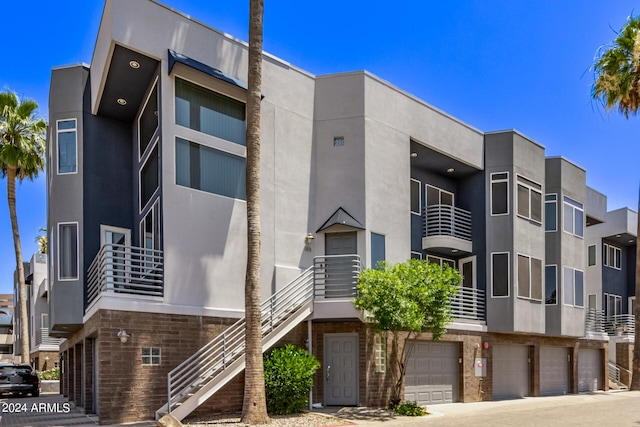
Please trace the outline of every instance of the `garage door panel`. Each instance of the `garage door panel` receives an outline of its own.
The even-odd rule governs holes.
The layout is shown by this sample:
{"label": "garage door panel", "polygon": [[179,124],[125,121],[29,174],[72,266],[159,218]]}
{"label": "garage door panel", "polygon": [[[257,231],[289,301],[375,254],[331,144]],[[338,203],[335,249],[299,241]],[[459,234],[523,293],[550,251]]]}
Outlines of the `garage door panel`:
{"label": "garage door panel", "polygon": [[515,398],[529,396],[529,348],[526,346],[497,345],[493,347],[493,399]]}
{"label": "garage door panel", "polygon": [[457,400],[458,376],[458,343],[450,343],[416,342],[407,362],[407,369],[405,375],[405,401],[416,401],[421,405],[452,402]]}
{"label": "garage door panel", "polygon": [[586,392],[600,390],[602,389],[602,360],[601,351],[596,349],[580,349],[578,353],[578,392]]}
{"label": "garage door panel", "polygon": [[561,347],[540,347],[540,395],[562,395],[569,393],[569,349]]}

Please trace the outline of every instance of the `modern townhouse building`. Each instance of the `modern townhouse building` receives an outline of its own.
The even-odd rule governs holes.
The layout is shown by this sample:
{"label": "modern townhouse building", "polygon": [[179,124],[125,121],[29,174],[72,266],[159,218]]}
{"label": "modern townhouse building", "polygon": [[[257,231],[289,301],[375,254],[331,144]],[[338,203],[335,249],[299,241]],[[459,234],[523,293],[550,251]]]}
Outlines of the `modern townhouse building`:
{"label": "modern townhouse building", "polygon": [[14,319],[13,314],[14,310],[13,303],[13,294],[0,294],[0,362],[13,362],[14,358],[14,343],[15,337],[13,332],[14,330]]}
{"label": "modern townhouse building", "polygon": [[[374,334],[353,304],[358,272],[383,260],[400,263],[413,256],[458,268],[465,278],[452,304],[455,319],[440,342],[422,336],[408,360],[404,397],[421,403],[462,402],[608,389],[605,373],[609,338],[605,333],[588,335],[585,296],[585,205],[589,196],[583,169],[562,158],[545,158],[545,147],[514,131],[482,132],[365,71],[316,76],[265,53],[263,67],[261,195],[264,349],[287,342],[307,347],[322,363],[312,391],[313,401],[331,405],[387,405],[394,373],[386,337]],[[246,44],[151,0],[107,0],[91,63],[52,69],[48,150],[49,321],[52,335],[65,338],[61,346],[62,393],[106,423],[135,421],[170,411],[180,419],[195,411],[239,410],[242,402],[243,338],[243,296],[246,255],[245,161]]]}

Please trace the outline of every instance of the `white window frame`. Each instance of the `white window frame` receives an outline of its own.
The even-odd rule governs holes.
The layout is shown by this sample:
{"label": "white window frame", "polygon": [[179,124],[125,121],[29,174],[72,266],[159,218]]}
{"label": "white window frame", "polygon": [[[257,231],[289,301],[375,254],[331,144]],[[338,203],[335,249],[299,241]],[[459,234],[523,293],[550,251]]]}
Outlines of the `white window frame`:
{"label": "white window frame", "polygon": [[[605,316],[608,317],[614,316],[618,316],[622,314],[622,296],[616,294],[604,293],[604,307]],[[609,301],[611,298],[614,302],[614,311],[616,311],[617,306],[616,302],[620,303],[619,304],[620,311],[613,314],[609,313]]]}
{"label": "white window frame", "polygon": [[[80,256],[80,246],[79,248],[80,232],[79,223],[76,221],[69,222],[61,222],[57,223],[57,232],[58,240],[57,238],[58,245],[57,249],[58,255],[57,262],[56,262],[58,269],[58,281],[62,282],[65,281],[75,281],[79,280],[79,276],[80,264],[79,260]],[[61,243],[60,234],[60,227],[63,225],[76,225],[76,273],[75,277],[69,277],[61,278],[61,260],[60,256],[61,254],[60,241]]]}
{"label": "white window frame", "polygon": [[[560,298],[559,295],[559,291],[558,268],[558,264],[549,264],[543,266],[545,271],[544,272],[543,285],[544,291],[544,295],[543,299],[545,305],[550,306],[557,306]],[[554,279],[556,294],[555,303],[547,303],[546,294],[546,288],[547,284],[546,277],[546,267],[554,267],[555,273],[555,281]]]}
{"label": "white window frame", "polygon": [[[558,210],[558,193],[550,193],[545,195],[544,206],[544,216],[545,232],[557,232],[558,230],[559,217]],[[546,208],[547,204],[552,204],[556,207],[554,208],[555,222],[555,228],[552,230],[547,230],[546,227],[547,222],[546,213]],[[553,200],[546,200],[547,196],[552,196],[556,198]]]}
{"label": "white window frame", "polygon": [[47,325],[46,329],[48,329],[49,328],[48,323],[49,325],[48,313],[41,313],[40,326],[41,329],[43,329],[46,327],[44,326],[43,326],[45,322],[44,321],[45,317],[47,320]]}
{"label": "white window frame", "polygon": [[[510,178],[508,170],[503,172],[495,172],[490,174],[490,195],[489,206],[490,216],[505,216],[510,214],[510,191],[509,182]],[[507,182],[506,201],[506,205],[507,209],[505,213],[501,213],[495,214],[493,212],[493,183],[500,183],[503,182]],[[506,178],[498,179],[494,180],[493,175],[501,175],[506,173]]]}
{"label": "white window frame", "polygon": [[[138,195],[139,213],[142,213],[149,204],[154,202],[156,198],[157,194],[160,190],[161,184],[161,180],[162,166],[160,156],[159,140],[161,139],[157,136],[144,153],[147,153],[146,157],[140,165],[138,172]],[[154,151],[157,146],[158,148],[158,185],[147,202],[146,202],[144,206],[142,204],[142,172],[147,164],[150,160],[152,156],[151,155]]]}
{"label": "white window frame", "polygon": [[[416,182],[418,185],[418,203],[419,209],[420,211],[418,212],[413,211],[411,206],[410,205],[411,214],[418,215],[422,215],[421,210],[422,210],[422,195],[421,197],[422,189],[422,185],[421,181],[418,180],[413,178],[410,178],[410,182]],[[410,192],[411,190],[411,183],[410,185]],[[410,196],[411,198],[411,193]]]}
{"label": "white window frame", "polygon": [[[55,160],[56,167],[55,167],[57,175],[68,175],[77,174],[79,169],[78,160],[78,120],[75,118],[66,118],[64,119],[56,120],[56,162]],[[60,156],[59,135],[62,133],[69,133],[71,132],[75,132],[75,172],[60,172],[59,168],[60,166]],[[74,128],[70,129],[64,129],[60,130],[58,126],[60,122],[64,122],[66,121],[73,121],[75,124]]]}
{"label": "white window frame", "polygon": [[423,254],[421,252],[411,251],[410,250],[411,255],[416,255],[419,257],[415,258],[411,257],[411,259],[417,259],[422,260],[423,258]]}
{"label": "white window frame", "polygon": [[[510,298],[511,282],[511,275],[510,277],[511,271],[511,259],[510,252],[506,251],[499,252],[490,252],[490,280],[491,294],[491,298]],[[493,267],[494,259],[494,255],[499,255],[502,254],[507,254],[507,295],[502,295],[498,296],[494,295],[494,280],[493,273],[494,271]]]}
{"label": "white window frame", "polygon": [[[141,358],[142,366],[161,366],[161,347],[143,347],[141,350]],[[145,350],[149,350],[149,355],[145,355],[143,354]],[[158,355],[154,355],[154,350],[157,350]],[[149,361],[145,364],[145,358]],[[157,363],[153,363],[154,360],[157,360]]]}
{"label": "white window frame", "polygon": [[632,315],[634,314],[635,302],[635,296],[632,296],[628,297],[628,303],[627,312]]}
{"label": "white window frame", "polygon": [[[543,188],[541,184],[531,179],[519,174],[516,174],[516,188],[515,190],[517,195],[518,191],[518,186],[522,186],[528,190],[528,197],[529,203],[528,216],[523,215],[519,213],[519,206],[517,206],[516,211],[517,216],[533,223],[540,225],[542,225],[544,221],[544,215],[543,204],[545,199],[543,197]],[[531,214],[532,210],[532,192],[537,192],[540,196],[540,215],[541,217],[540,221],[533,219]],[[529,182],[539,186],[539,188],[534,188]],[[518,198],[516,195],[516,201],[518,201]]]}
{"label": "white window frame", "polygon": [[[585,238],[584,237],[585,222],[584,213],[584,203],[582,203],[565,195],[563,197],[562,222],[562,226],[563,232],[572,235],[581,239]],[[572,231],[567,231],[565,228],[565,205],[571,206],[572,210]],[[583,219],[582,224],[582,236],[575,233],[576,224],[575,223],[575,210],[582,212]],[[574,203],[567,202],[567,199],[571,201]],[[577,204],[581,205],[582,207],[575,206]]]}
{"label": "white window frame", "polygon": [[425,184],[425,206],[434,206],[432,205],[428,205],[428,196],[427,198],[428,192],[428,188],[430,187],[436,190],[438,190],[439,194],[439,203],[436,204],[438,205],[442,205],[442,193],[445,193],[451,195],[452,204],[450,206],[454,207],[455,205],[455,194],[452,192],[443,189],[434,185],[430,184]]}
{"label": "white window frame", "polygon": [[[587,306],[586,308],[590,310],[598,310],[598,297],[597,293],[592,293],[587,295]],[[589,303],[591,296],[595,297],[595,304],[594,308],[591,308],[589,304]]]}
{"label": "white window frame", "polygon": [[[618,270],[621,270],[622,260],[622,250],[618,247],[607,243],[603,243],[603,266],[604,266]],[[614,257],[613,262],[610,258],[610,249],[614,249]],[[616,253],[619,253],[619,257],[617,257],[620,261],[620,265],[616,266]]]}
{"label": "white window frame", "polygon": [[457,265],[455,260],[442,257],[435,255],[427,254],[422,258],[429,261],[430,262],[434,262],[428,259],[433,258],[437,259],[440,266],[441,268],[445,264],[445,260],[446,261],[453,263],[453,267],[452,265],[451,268],[456,268],[456,264]]}
{"label": "white window frame", "polygon": [[[472,289],[477,289],[477,273],[476,266],[477,264],[475,255],[459,259],[457,263],[458,270],[462,276],[463,272],[463,265],[467,263],[472,263]],[[462,280],[461,283],[462,286]]]}
{"label": "white window frame", "polygon": [[[565,289],[564,285],[566,281],[566,269],[569,269],[573,275],[573,304],[566,304],[564,294],[562,300],[563,305],[568,306],[579,308],[585,308],[585,303],[584,298],[586,297],[585,288],[585,278],[584,271],[576,268],[564,265],[563,267],[562,282],[563,295]],[[582,272],[583,277],[582,286],[582,290],[583,298],[582,305],[576,305],[576,272]]]}
{"label": "white window frame", "polygon": [[140,121],[146,109],[148,103],[154,90],[157,89],[157,93],[156,96],[158,96],[159,92],[158,76],[156,76],[149,92],[146,97],[142,108],[140,111],[140,113],[136,119],[137,127],[137,142],[139,155],[138,160],[140,162],[145,154],[149,153],[153,150],[154,140],[154,135],[157,135],[158,131],[160,127],[160,102],[158,98],[158,124],[154,133],[151,137],[149,144],[144,151],[140,150],[141,146],[140,133],[141,130]]}
{"label": "white window frame", "polygon": [[[515,279],[516,281],[516,296],[521,299],[524,299],[534,301],[543,301],[546,294],[544,273],[545,275],[543,260],[523,253],[517,253],[516,257],[523,257],[528,259],[529,269],[529,296],[523,296],[519,295],[519,264],[517,261],[515,265],[516,271]],[[539,261],[542,269],[541,274],[541,299],[533,298],[532,295],[533,284],[532,281],[532,259],[535,259]]]}
{"label": "white window frame", "polygon": [[[598,257],[597,254],[597,249],[598,245],[594,244],[592,245],[588,245],[587,248],[587,267],[592,267],[597,266],[597,261]],[[590,264],[590,256],[589,252],[591,248],[594,248],[594,263],[592,264]]]}

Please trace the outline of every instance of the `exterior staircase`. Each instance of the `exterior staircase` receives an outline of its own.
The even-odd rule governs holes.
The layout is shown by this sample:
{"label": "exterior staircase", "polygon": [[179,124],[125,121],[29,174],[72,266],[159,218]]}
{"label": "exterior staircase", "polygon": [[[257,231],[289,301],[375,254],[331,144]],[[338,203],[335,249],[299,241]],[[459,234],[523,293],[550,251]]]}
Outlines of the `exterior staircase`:
{"label": "exterior staircase", "polygon": [[[182,420],[245,369],[245,318],[243,317],[171,371],[168,375],[168,402],[156,411],[156,420],[168,413],[177,419]],[[313,313],[314,293],[315,285],[322,279],[335,278],[338,271],[343,271],[345,267],[339,264],[335,269],[328,269],[319,275],[316,262],[292,281],[261,304],[262,333],[263,339],[262,352],[266,351],[280,340],[296,326],[308,318]],[[355,268],[352,272],[349,285],[354,286],[360,270],[360,263],[357,256],[347,256],[355,261]],[[344,287],[346,278],[339,280],[341,291]],[[339,261],[341,257],[336,257],[335,261]],[[322,265],[326,267],[326,260]],[[328,279],[321,282],[328,283]]]}
{"label": "exterior staircase", "polygon": [[612,362],[608,362],[608,374],[609,388],[615,390],[628,390],[627,385],[622,382],[620,378],[620,374],[621,368],[628,372],[630,372]]}

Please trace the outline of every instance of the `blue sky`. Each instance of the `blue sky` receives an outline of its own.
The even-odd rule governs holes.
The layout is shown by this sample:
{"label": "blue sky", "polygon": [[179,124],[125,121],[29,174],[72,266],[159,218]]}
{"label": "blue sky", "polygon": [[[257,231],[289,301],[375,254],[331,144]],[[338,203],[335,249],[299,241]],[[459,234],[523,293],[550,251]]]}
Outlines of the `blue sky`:
{"label": "blue sky", "polygon": [[[630,15],[640,9],[638,1],[568,0],[478,0],[428,1],[326,0],[319,2],[295,2],[265,0],[264,50],[316,75],[365,69],[446,112],[483,131],[515,129],[545,146],[548,156],[561,155],[587,169],[587,184],[608,195],[610,210],[625,206],[636,208],[640,175],[640,116],[629,120],[605,112],[589,98],[592,76],[589,70],[598,47],[611,41]],[[103,6],[103,0],[70,1],[2,0],[4,61],[0,71],[0,89],[8,88],[39,103],[41,115],[46,118],[51,67],[81,62],[90,63]],[[166,0],[165,4],[242,40],[247,40],[248,1]],[[26,182],[18,187],[18,211],[24,256],[27,260],[37,249],[35,238],[46,224],[46,186],[44,176],[33,182]],[[0,180],[0,293],[12,292],[12,278],[15,262],[6,197],[6,180]]]}

